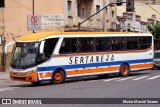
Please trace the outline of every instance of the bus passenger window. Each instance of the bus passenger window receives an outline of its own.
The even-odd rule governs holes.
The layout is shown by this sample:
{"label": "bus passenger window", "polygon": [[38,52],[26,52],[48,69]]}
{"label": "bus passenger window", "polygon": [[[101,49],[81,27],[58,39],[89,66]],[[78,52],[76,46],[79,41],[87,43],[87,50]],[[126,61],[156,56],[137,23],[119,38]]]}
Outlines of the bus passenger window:
{"label": "bus passenger window", "polygon": [[96,39],[96,50],[97,52],[102,51],[103,51],[103,49],[102,40],[98,39]]}
{"label": "bus passenger window", "polygon": [[101,38],[96,38],[96,44],[95,42],[96,46],[96,51],[98,52],[102,51],[106,51],[110,50],[110,38],[109,37],[103,38],[105,37]]}
{"label": "bus passenger window", "polygon": [[152,37],[139,37],[139,41],[140,49],[146,49],[151,47],[152,41]]}
{"label": "bus passenger window", "polygon": [[94,38],[88,38],[87,41],[87,51],[89,52],[93,52],[94,50]]}
{"label": "bus passenger window", "polygon": [[86,52],[87,50],[87,39],[85,38],[78,38],[78,52]]}
{"label": "bus passenger window", "polygon": [[139,46],[138,45],[138,37],[126,37],[126,49],[129,50],[138,50]]}
{"label": "bus passenger window", "polygon": [[125,38],[123,37],[112,37],[111,40],[111,46],[112,50],[118,51],[123,50],[125,50]]}
{"label": "bus passenger window", "polygon": [[70,52],[70,51],[69,47],[70,49],[69,45],[69,41],[63,41],[62,45],[61,46],[60,52],[65,53],[66,52]]}
{"label": "bus passenger window", "polygon": [[49,59],[52,55],[54,49],[57,43],[58,39],[59,38],[50,38],[52,39],[47,39],[45,40],[44,49],[44,53],[43,54],[39,54],[38,62],[39,64]]}
{"label": "bus passenger window", "polygon": [[64,39],[61,46],[59,53],[63,54],[67,53],[76,52],[77,50],[76,51],[77,43],[77,39],[75,38],[64,38]]}

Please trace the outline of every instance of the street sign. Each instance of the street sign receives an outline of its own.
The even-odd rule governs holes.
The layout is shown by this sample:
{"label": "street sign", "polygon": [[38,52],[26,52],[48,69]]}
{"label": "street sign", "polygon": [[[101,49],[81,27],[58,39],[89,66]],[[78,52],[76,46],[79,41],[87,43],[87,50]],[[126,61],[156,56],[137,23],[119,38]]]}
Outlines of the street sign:
{"label": "street sign", "polygon": [[64,26],[64,18],[63,14],[44,14],[42,15],[41,16],[41,25],[44,26]]}
{"label": "street sign", "polygon": [[27,18],[28,23],[27,27],[28,31],[40,31],[41,29],[41,15],[28,15]]}

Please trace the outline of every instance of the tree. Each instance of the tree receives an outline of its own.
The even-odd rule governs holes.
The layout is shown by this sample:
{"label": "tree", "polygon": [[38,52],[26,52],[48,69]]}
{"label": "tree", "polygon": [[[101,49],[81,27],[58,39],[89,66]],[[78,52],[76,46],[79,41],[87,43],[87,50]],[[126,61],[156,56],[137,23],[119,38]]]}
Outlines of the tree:
{"label": "tree", "polygon": [[148,26],[148,30],[151,32],[155,39],[160,39],[160,23],[156,23],[158,24],[151,24]]}

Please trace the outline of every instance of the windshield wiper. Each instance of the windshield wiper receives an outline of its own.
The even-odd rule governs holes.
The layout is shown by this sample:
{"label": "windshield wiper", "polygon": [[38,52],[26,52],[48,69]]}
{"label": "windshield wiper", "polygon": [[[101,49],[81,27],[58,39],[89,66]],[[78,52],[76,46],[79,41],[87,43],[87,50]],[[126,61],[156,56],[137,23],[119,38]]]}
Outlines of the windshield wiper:
{"label": "windshield wiper", "polygon": [[13,61],[13,66],[18,67],[16,66],[17,64],[17,63],[22,56],[21,52],[17,59],[15,59],[14,63]]}
{"label": "windshield wiper", "polygon": [[[26,67],[24,59],[22,57],[24,54],[22,51],[17,59],[15,59],[15,61],[13,63],[14,66],[17,67],[20,65],[21,59],[22,61],[24,65],[25,66],[21,66],[24,70]],[[19,64],[16,63],[19,62]]]}

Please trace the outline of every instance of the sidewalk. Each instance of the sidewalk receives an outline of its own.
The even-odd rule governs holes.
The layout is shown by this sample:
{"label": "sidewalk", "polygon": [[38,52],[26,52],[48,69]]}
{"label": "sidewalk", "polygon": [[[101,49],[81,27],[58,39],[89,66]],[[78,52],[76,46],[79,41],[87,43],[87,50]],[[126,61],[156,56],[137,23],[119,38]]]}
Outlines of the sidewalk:
{"label": "sidewalk", "polygon": [[5,80],[9,79],[9,73],[7,72],[0,72],[0,80]]}

